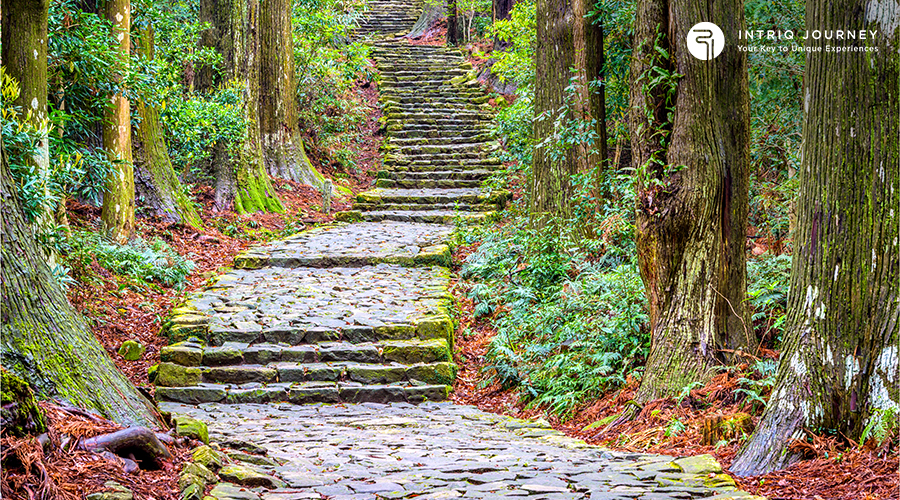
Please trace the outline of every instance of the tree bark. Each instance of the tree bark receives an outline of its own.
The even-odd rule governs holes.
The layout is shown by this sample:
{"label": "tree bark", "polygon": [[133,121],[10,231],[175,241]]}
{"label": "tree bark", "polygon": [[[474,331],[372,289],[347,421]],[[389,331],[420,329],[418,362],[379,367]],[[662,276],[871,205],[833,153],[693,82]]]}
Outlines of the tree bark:
{"label": "tree bark", "polygon": [[[721,363],[723,349],[745,349],[754,342],[746,307],[745,247],[749,192],[749,99],[746,55],[738,50],[735,34],[744,29],[743,4],[737,0],[705,4],[667,0],[655,0],[637,3],[633,57],[630,123],[634,169],[637,173],[637,196],[636,243],[641,274],[649,301],[652,344],[642,383],[636,397],[639,403],[679,393],[687,384],[709,380],[712,366]],[[698,19],[716,23],[726,36],[725,50],[716,58],[705,62],[692,56],[686,48],[686,35]]]}
{"label": "tree bark", "polygon": [[161,426],[161,422],[153,407],[117,369],[78,313],[71,305],[42,257],[22,212],[4,154],[0,171],[2,228],[0,254],[0,354],[4,368],[27,382],[41,398],[60,397],[77,406],[95,409],[108,419],[127,425]]}
{"label": "tree bark", "polygon": [[291,2],[287,0],[264,0],[261,5],[260,31],[261,35],[261,54],[259,122],[263,145],[264,161],[269,175],[295,181],[321,189],[325,179],[311,164],[306,154],[298,128],[298,108],[296,98],[296,77],[294,69],[293,37],[291,23]]}
{"label": "tree bark", "polygon": [[[49,142],[47,122],[49,117],[47,104],[48,90],[47,72],[48,22],[49,0],[24,0],[19,2],[5,3],[2,12],[2,62],[8,74],[20,84],[20,93],[14,104],[36,129],[44,132],[33,158],[33,164],[38,175],[45,177],[49,175]],[[43,213],[35,222],[44,229],[49,229],[54,221],[53,212],[55,207],[52,203],[44,207]]]}
{"label": "tree bark", "polygon": [[[804,127],[797,218],[787,328],[775,388],[756,431],[730,468],[739,475],[759,474],[787,466],[796,459],[787,448],[791,441],[803,437],[804,429],[837,431],[851,439],[858,439],[866,425],[883,417],[879,410],[900,409],[900,376],[898,372],[898,347],[900,340],[900,219],[900,30],[896,26],[898,11],[887,3],[842,0],[828,3],[807,1],[806,29],[834,29],[878,31],[874,38],[842,42],[809,39],[806,46],[819,47],[823,52],[807,52],[804,82]],[[878,48],[875,52],[826,53],[824,45]]]}
{"label": "tree bark", "polygon": [[460,44],[461,38],[461,30],[459,18],[458,5],[457,0],[448,0],[447,17],[447,45],[456,46]]}
{"label": "tree bark", "polygon": [[[216,148],[213,160],[215,166],[216,184],[215,203],[220,210],[232,207],[239,213],[266,211],[280,212],[284,209],[268,177],[263,159],[259,120],[260,68],[259,0],[201,0],[200,21],[210,22],[212,29],[201,35],[201,42],[213,47],[222,55],[225,80],[239,82],[242,87],[242,111],[247,123],[243,137],[238,143]],[[197,83],[207,87],[216,83],[210,68],[201,68]]]}
{"label": "tree bark", "polygon": [[[101,216],[104,227],[112,239],[121,243],[128,240],[134,234],[135,216],[135,196],[131,134],[131,122],[130,105],[122,91],[110,96],[110,102],[104,113],[103,132],[103,146],[110,158],[116,164],[106,179]],[[124,64],[127,65],[130,57],[130,31],[131,23],[130,0],[108,0],[105,7],[106,18],[113,24],[112,33],[118,44],[117,49]]]}
{"label": "tree bark", "polygon": [[[539,145],[535,148],[532,170],[529,180],[529,213],[533,227],[544,227],[551,218],[570,219],[575,215],[576,203],[572,175],[589,173],[592,168],[604,169],[606,154],[605,100],[603,88],[591,85],[601,77],[603,61],[603,40],[601,27],[586,19],[587,5],[584,0],[538,0],[536,17],[538,47],[536,58],[534,138]],[[560,128],[575,129],[583,139],[570,147],[561,146],[558,139]]]}
{"label": "tree bark", "polygon": [[[168,154],[163,128],[160,123],[160,110],[149,103],[139,102],[134,106],[141,122],[133,129],[133,142],[136,191],[144,206],[151,208],[163,220],[187,225],[197,228],[202,227],[202,221],[185,187],[181,182],[175,172]],[[140,53],[150,61],[154,56],[154,38],[152,26],[146,26],[138,30],[137,46]]]}

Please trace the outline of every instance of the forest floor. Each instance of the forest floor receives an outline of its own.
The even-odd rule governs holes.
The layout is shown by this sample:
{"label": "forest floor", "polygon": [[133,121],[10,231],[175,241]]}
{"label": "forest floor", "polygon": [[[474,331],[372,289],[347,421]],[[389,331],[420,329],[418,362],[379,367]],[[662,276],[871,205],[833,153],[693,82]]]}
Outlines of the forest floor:
{"label": "forest floor", "polygon": [[[701,444],[703,423],[711,418],[720,417],[727,419],[750,413],[755,425],[763,409],[745,401],[737,402],[734,390],[740,387],[737,374],[746,368],[720,374],[704,387],[696,388],[680,402],[671,398],[656,400],[645,405],[635,419],[614,426],[609,424],[625,411],[639,385],[637,380],[629,378],[625,386],[606,393],[598,400],[585,402],[566,421],[540,408],[527,408],[515,390],[504,390],[496,383],[490,383],[485,355],[495,331],[491,324],[491,317],[475,318],[473,301],[468,297],[468,284],[459,280],[453,288],[460,310],[456,341],[456,361],[460,368],[451,398],[456,403],[474,405],[483,410],[522,418],[543,417],[556,429],[570,436],[616,450],[678,456],[712,454],[727,470],[744,440],[739,437],[719,446]],[[803,460],[783,470],[760,476],[735,477],[740,489],[775,500],[884,500],[900,498],[900,453],[895,440],[888,440],[879,448],[873,448],[871,439],[865,447],[832,437],[812,436],[812,444],[795,442],[794,448],[804,456]],[[477,245],[458,248],[454,255],[454,266],[457,271],[467,255],[477,249]],[[684,425],[684,430],[670,436],[666,429],[675,418]],[[777,352],[763,349],[761,356],[777,359]]]}

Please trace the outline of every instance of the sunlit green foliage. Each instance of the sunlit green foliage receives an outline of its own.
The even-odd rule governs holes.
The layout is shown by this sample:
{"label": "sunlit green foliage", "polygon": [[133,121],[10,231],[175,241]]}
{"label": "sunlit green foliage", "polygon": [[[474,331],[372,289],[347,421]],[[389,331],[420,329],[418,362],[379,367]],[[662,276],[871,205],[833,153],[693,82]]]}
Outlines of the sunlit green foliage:
{"label": "sunlit green foliage", "polygon": [[471,233],[466,237],[483,241],[478,250],[467,258],[461,275],[477,282],[470,291],[477,315],[488,316],[498,313],[492,321],[497,330],[487,354],[490,377],[506,387],[520,387],[526,400],[536,405],[546,405],[553,412],[562,415],[570,414],[579,404],[625,382],[626,376],[634,372],[646,354],[649,342],[643,287],[632,259],[589,260],[578,246],[565,243],[551,231],[539,233],[527,229],[524,222],[506,226],[502,232]]}
{"label": "sunlit green foliage", "polygon": [[193,262],[181,256],[162,240],[158,239],[149,242],[136,238],[123,245],[105,239],[99,233],[87,231],[75,231],[69,240],[68,259],[73,268],[77,265],[83,268],[88,268],[94,259],[102,267],[116,274],[128,277],[140,283],[154,282],[171,287],[182,288],[187,277],[194,268]]}

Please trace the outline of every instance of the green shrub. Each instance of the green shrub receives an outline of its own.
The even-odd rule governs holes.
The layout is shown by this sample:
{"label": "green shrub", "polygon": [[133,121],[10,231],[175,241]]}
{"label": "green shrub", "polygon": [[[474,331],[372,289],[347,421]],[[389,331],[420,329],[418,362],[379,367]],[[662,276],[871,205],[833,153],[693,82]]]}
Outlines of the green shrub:
{"label": "green shrub", "polygon": [[93,232],[83,231],[75,231],[69,241],[71,249],[68,255],[69,259],[78,261],[87,266],[94,259],[104,268],[113,273],[134,279],[140,283],[157,282],[169,287],[182,288],[188,275],[192,272],[195,266],[191,260],[184,258],[162,240],[156,239],[148,243],[138,237],[122,245],[112,242]]}

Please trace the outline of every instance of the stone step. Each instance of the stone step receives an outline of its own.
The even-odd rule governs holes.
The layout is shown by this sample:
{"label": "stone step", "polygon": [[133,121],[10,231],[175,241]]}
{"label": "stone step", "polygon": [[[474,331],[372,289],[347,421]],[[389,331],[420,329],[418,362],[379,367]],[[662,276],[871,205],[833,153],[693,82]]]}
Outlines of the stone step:
{"label": "stone step", "polygon": [[481,181],[487,178],[495,172],[483,168],[482,170],[448,170],[418,171],[380,171],[377,175],[378,179],[413,180],[439,180],[443,179],[464,180],[474,180]]}
{"label": "stone step", "polygon": [[179,387],[156,387],[156,398],[161,401],[191,404],[215,403],[238,404],[287,402],[297,404],[328,403],[386,403],[397,402],[420,403],[428,401],[443,401],[448,398],[450,387],[446,385],[420,385],[408,383],[401,383],[390,385],[367,385],[350,382],[306,382],[302,383],[280,383],[264,385],[256,383],[241,385],[233,385],[201,383],[195,386]]}
{"label": "stone step", "polygon": [[433,137],[391,137],[388,144],[399,146],[432,145],[482,144],[484,144],[493,140],[492,134],[483,132],[479,134],[472,133],[462,134],[452,134],[437,135]]}
{"label": "stone step", "polygon": [[429,180],[415,179],[377,179],[375,186],[387,188],[473,188],[481,186],[482,181],[478,180],[442,179],[433,179]]}
{"label": "stone step", "polygon": [[392,130],[390,135],[394,141],[401,140],[426,140],[444,138],[450,140],[462,141],[481,140],[494,140],[494,135],[491,129],[487,128],[472,129],[462,128],[455,130],[445,130],[438,128],[433,128],[429,129],[408,129]]}
{"label": "stone step", "polygon": [[213,367],[243,365],[267,365],[273,363],[333,363],[337,362],[376,363],[402,363],[407,364],[445,362],[452,362],[452,356],[448,340],[444,338],[434,339],[383,340],[374,342],[368,337],[363,337],[359,343],[354,343],[348,339],[340,342],[327,342],[316,344],[259,343],[255,344],[228,342],[218,346],[206,346],[201,343],[186,341],[163,347],[160,352],[160,360],[165,363],[170,363],[182,366],[200,366]]}
{"label": "stone step", "polygon": [[424,143],[416,144],[399,144],[390,142],[382,149],[388,153],[411,158],[418,156],[451,155],[455,158],[480,158],[497,150],[497,145],[493,142],[487,142],[449,143],[436,140]]}
{"label": "stone step", "polygon": [[354,210],[377,211],[383,211],[385,210],[394,211],[491,211],[495,210],[496,206],[485,204],[457,203],[355,203],[353,206]]}
{"label": "stone step", "polygon": [[358,194],[356,201],[362,204],[382,205],[387,204],[458,204],[465,203],[474,205],[485,204],[502,206],[509,197],[509,192],[501,190],[492,191],[476,188],[436,189],[410,189],[388,188],[376,188],[369,191]]}
{"label": "stone step", "polygon": [[254,365],[248,364],[211,367],[207,366],[189,367],[168,362],[163,362],[158,366],[155,383],[159,387],[188,387],[202,383],[239,385],[255,383],[262,384],[312,382],[354,382],[364,384],[388,384],[404,382],[451,385],[457,368],[451,362],[421,363],[407,365],[399,363],[382,364],[349,362],[335,363],[305,363],[285,362],[262,365]]}
{"label": "stone step", "polygon": [[350,221],[359,220],[371,222],[390,221],[447,224],[454,224],[457,220],[470,221],[480,220],[495,213],[491,211],[479,212],[473,212],[453,210],[426,210],[418,211],[396,210],[355,211],[340,212],[335,215],[336,219]]}

